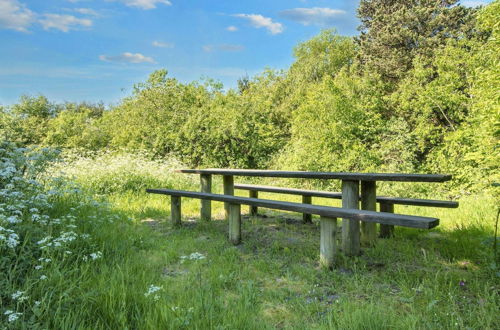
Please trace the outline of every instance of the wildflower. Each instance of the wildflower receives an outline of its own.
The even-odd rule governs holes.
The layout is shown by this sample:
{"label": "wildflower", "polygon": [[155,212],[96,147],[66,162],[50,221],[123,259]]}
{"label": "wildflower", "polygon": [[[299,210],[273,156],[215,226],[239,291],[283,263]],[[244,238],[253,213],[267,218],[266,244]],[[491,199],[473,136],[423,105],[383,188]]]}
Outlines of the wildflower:
{"label": "wildflower", "polygon": [[36,301],[34,302],[35,306],[38,306],[42,303],[40,301]]}
{"label": "wildflower", "polygon": [[33,268],[35,268],[35,270],[39,270],[43,268],[43,266],[41,265],[37,265]]}
{"label": "wildflower", "polygon": [[45,275],[41,275],[40,278],[40,280],[46,280],[48,277]]}
{"label": "wildflower", "polygon": [[95,260],[98,259],[102,257],[102,252],[98,251],[94,253],[91,253],[89,256],[93,259],[91,260]]}
{"label": "wildflower", "polygon": [[24,295],[25,292],[21,291],[17,290],[19,291],[17,291],[11,295],[11,297],[13,300],[17,300],[17,301],[21,302],[28,299],[29,297]]}
{"label": "wildflower", "polygon": [[[158,286],[152,285],[151,284],[147,291],[144,295],[147,297],[161,290],[163,288]],[[155,295],[155,300],[158,300],[159,298],[160,297],[156,298],[157,295]]]}
{"label": "wildflower", "polygon": [[184,262],[186,260],[201,260],[207,258],[202,254],[197,252],[193,252],[195,253],[192,253],[188,256],[181,256],[181,262]]}
{"label": "wildflower", "polygon": [[4,312],[5,313],[3,314],[8,316],[8,322],[13,322],[17,320],[22,314],[23,313],[16,313],[10,310],[8,310]]}

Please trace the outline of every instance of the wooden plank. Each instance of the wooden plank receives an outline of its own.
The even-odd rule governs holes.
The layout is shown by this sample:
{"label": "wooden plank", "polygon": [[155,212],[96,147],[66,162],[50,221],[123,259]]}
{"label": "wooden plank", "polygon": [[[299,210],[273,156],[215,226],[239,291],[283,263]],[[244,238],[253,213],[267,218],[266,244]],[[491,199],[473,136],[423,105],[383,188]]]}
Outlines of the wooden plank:
{"label": "wooden plank", "polygon": [[[303,222],[306,223],[312,223],[312,215],[308,213],[303,213]],[[305,195],[303,196],[302,197],[302,203],[305,204],[312,204],[312,197],[310,196]]]}
{"label": "wooden plank", "polygon": [[[393,225],[381,224],[380,227],[380,237],[383,238],[390,238],[394,236],[394,227]],[[394,213],[394,204],[390,204],[382,203],[380,205],[380,212],[393,213]]]}
{"label": "wooden plank", "polygon": [[[212,179],[212,175],[208,174],[201,174],[200,176],[200,180],[201,192],[210,193],[211,193]],[[201,219],[205,221],[207,221],[211,220],[211,201],[209,200],[201,200]]]}
{"label": "wooden plank", "polygon": [[396,197],[387,197],[377,196],[377,202],[381,203],[390,204],[406,205],[419,206],[431,207],[448,208],[458,208],[459,204],[458,202],[454,201],[433,200],[423,199],[402,198]]}
{"label": "wooden plank", "polygon": [[240,184],[235,184],[234,187],[236,189],[254,191],[277,193],[306,196],[315,197],[332,198],[341,199],[341,192],[331,192],[312,190],[308,190],[292,188],[285,188],[269,186],[258,185]]}
{"label": "wooden plank", "polygon": [[[307,190],[291,188],[285,188],[269,186],[242,184],[234,184],[235,189],[276,193],[299,195],[308,195],[314,197],[319,197],[337,199],[341,199],[343,195],[339,192],[331,192],[312,190]],[[393,197],[377,196],[376,199],[378,203],[389,203],[401,205],[426,206],[429,207],[452,208],[457,208],[460,204],[455,201],[432,200],[426,199],[419,199],[407,198]]]}
{"label": "wooden plank", "polygon": [[240,244],[241,240],[241,205],[237,204],[229,203],[229,208],[228,206],[229,212],[228,220],[229,234],[229,240],[232,244],[236,245]]}
{"label": "wooden plank", "polygon": [[[223,187],[224,195],[234,195],[234,177],[231,175],[224,175],[223,178]],[[228,220],[229,218],[229,203],[225,202],[227,203],[224,203],[225,215],[225,219]]]}
{"label": "wooden plank", "polygon": [[296,203],[236,196],[231,196],[218,194],[166,189],[147,189],[147,193],[161,194],[173,196],[178,196],[203,199],[209,199],[213,201],[227,202],[245,205],[252,205],[260,207],[303,213],[308,213],[336,218],[343,218],[359,220],[415,228],[429,229],[433,228],[439,224],[439,219],[435,218],[406,215],[385,213],[355,209],[343,208],[315,205],[305,205],[301,203]]}
{"label": "wooden plank", "polygon": [[[351,217],[343,217],[342,224],[342,246],[344,254],[351,256],[360,255],[360,227],[359,220]],[[355,211],[359,209],[359,181],[342,180],[342,208],[346,209],[350,209]]]}
{"label": "wooden plank", "polygon": [[322,179],[336,179],[356,181],[391,181],[414,182],[444,182],[452,179],[452,175],[438,174],[412,174],[390,173],[361,173],[339,172],[317,172],[295,171],[258,170],[238,169],[183,169],[175,171],[177,172],[191,174],[206,174],[225,175],[240,176],[263,177],[297,178]]}
{"label": "wooden plank", "polygon": [[[258,207],[251,205],[250,205],[249,209],[251,217],[252,216],[257,216],[258,214]],[[252,198],[258,198],[258,191],[254,190],[250,190],[249,193],[249,197]]]}
{"label": "wooden plank", "polygon": [[336,236],[337,232],[337,219],[335,218],[326,217],[322,216],[320,219],[320,233],[320,264],[323,266],[331,269],[334,265],[337,252]]}
{"label": "wooden plank", "polygon": [[176,196],[172,195],[171,198],[171,220],[173,227],[177,227],[181,225],[181,196]]}
{"label": "wooden plank", "polygon": [[[376,183],[372,181],[361,181],[361,209],[364,210],[376,211]],[[376,223],[365,222],[361,222],[361,243],[366,246],[372,246],[375,244],[377,236],[377,230]]]}

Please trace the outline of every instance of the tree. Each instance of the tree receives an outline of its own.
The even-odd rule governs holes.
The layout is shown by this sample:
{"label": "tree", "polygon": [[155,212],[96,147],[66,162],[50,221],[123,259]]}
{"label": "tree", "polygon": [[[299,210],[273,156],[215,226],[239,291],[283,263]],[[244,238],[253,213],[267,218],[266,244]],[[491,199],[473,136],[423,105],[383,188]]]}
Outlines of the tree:
{"label": "tree", "polygon": [[361,34],[357,39],[360,49],[358,57],[367,70],[377,72],[382,78],[395,82],[402,78],[406,72],[412,68],[413,59],[417,56],[421,56],[425,58],[430,58],[435,50],[446,44],[451,39],[457,39],[469,38],[477,33],[474,24],[474,15],[475,9],[467,8],[456,4],[459,0],[361,0],[358,10],[358,16],[362,22],[359,28]]}

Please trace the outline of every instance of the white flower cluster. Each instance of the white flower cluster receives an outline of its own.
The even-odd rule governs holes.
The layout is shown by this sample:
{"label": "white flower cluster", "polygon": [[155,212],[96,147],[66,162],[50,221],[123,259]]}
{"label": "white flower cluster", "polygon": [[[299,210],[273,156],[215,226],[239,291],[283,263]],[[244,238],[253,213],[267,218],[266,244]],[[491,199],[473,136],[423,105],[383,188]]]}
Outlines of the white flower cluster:
{"label": "white flower cluster", "polygon": [[147,297],[152,296],[155,301],[159,300],[160,296],[158,294],[154,294],[158,292],[162,289],[162,287],[153,285],[150,285],[147,292],[143,295]]}
{"label": "white flower cluster", "polygon": [[20,302],[27,300],[29,297],[25,295],[25,292],[21,291],[15,291],[11,296],[12,299],[17,301]]}
{"label": "white flower cluster", "polygon": [[11,229],[7,229],[0,226],[0,243],[5,241],[6,246],[12,249],[16,247],[19,243],[19,236]]}
{"label": "white flower cluster", "polygon": [[188,256],[182,256],[180,257],[181,261],[181,263],[185,261],[186,260],[201,260],[206,258],[207,257],[198,252],[193,252],[195,253],[192,253]]}
{"label": "white flower cluster", "polygon": [[23,313],[18,313],[14,312],[11,310],[6,310],[3,314],[8,316],[8,322],[13,322],[17,320],[22,314]]}

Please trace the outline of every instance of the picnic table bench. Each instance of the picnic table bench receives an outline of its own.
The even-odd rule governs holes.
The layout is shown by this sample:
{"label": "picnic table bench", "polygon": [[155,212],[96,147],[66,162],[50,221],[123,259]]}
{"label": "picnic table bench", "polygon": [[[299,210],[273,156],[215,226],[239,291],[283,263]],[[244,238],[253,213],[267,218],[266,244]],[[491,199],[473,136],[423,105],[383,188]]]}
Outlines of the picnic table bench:
{"label": "picnic table bench", "polygon": [[206,201],[218,201],[228,203],[229,240],[234,244],[239,244],[241,240],[241,205],[245,205],[305,213],[320,215],[320,263],[325,266],[331,268],[334,264],[337,251],[336,234],[337,236],[337,218],[342,218],[354,221],[362,221],[366,223],[377,223],[415,228],[431,229],[439,224],[439,219],[427,217],[423,217],[390,213],[370,211],[296,203],[245,197],[198,192],[167,189],[147,189],[148,193],[168,195],[171,196],[171,218],[174,225],[179,225],[181,222],[181,197],[196,198]]}
{"label": "picnic table bench", "polygon": [[[388,173],[365,173],[329,172],[283,171],[265,170],[229,169],[183,169],[176,172],[200,175],[201,192],[211,193],[212,175],[223,175],[224,195],[234,196],[234,176],[288,178],[319,179],[336,179],[342,181],[342,190],[341,194],[342,208],[354,210],[359,210],[361,205],[361,209],[367,211],[376,211],[376,185],[377,181],[420,182],[445,182],[451,180],[451,175],[433,174],[410,174]],[[376,222],[367,221],[357,218],[343,217],[342,228],[342,249],[345,255],[360,255],[360,244],[370,245],[374,243],[377,237]],[[211,219],[211,199],[201,199],[201,218],[207,220]],[[229,220],[229,202],[225,202],[226,219]],[[303,213],[316,213],[303,211]]]}
{"label": "picnic table bench", "polygon": [[[240,190],[249,190],[249,197],[258,198],[258,192],[263,192],[284,194],[297,195],[302,196],[302,204],[312,204],[312,197],[316,197],[336,199],[342,199],[342,193],[338,192],[334,192],[288,188],[248,184],[235,184],[233,188]],[[385,212],[394,213],[394,204],[402,205],[423,206],[428,207],[451,208],[458,208],[458,202],[454,201],[433,200],[425,199],[406,198],[394,197],[376,196],[377,203],[379,203],[381,212]],[[393,236],[394,225],[380,224],[380,237],[385,238]],[[258,212],[258,206],[250,206],[250,215],[256,216]],[[312,221],[310,213],[303,213],[303,221],[307,223]]]}

